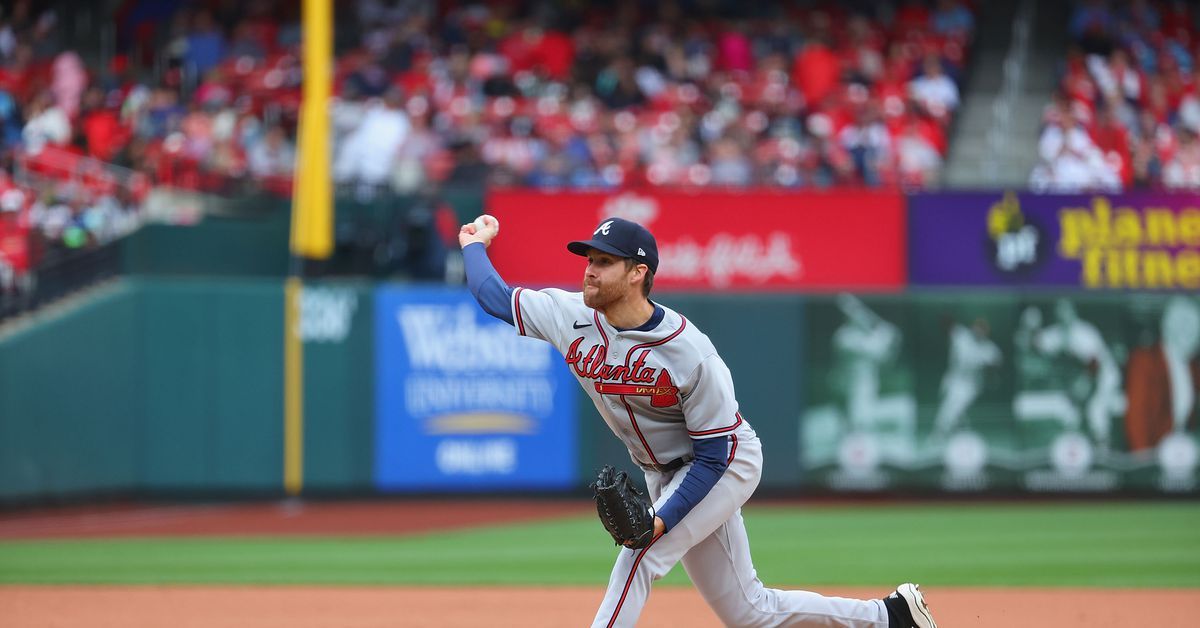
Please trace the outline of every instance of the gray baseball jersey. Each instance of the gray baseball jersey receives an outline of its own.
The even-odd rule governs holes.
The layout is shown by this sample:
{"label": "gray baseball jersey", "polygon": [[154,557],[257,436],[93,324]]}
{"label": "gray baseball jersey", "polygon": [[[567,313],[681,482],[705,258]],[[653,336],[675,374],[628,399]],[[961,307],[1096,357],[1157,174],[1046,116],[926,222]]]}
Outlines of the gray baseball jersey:
{"label": "gray baseball jersey", "polygon": [[645,468],[660,468],[672,462],[692,459],[691,440],[754,433],[739,414],[731,374],[708,337],[677,312],[663,306],[664,318],[652,331],[618,331],[594,310],[584,304],[581,294],[555,289],[536,291],[517,288],[513,296],[513,317],[520,334],[549,341],[564,355],[566,362],[614,434],[624,442],[635,462]]}
{"label": "gray baseball jersey", "polygon": [[888,616],[882,601],[832,598],[809,592],[769,589],[756,576],[739,507],[751,496],[761,477],[762,455],[760,440],[739,413],[731,375],[709,339],[685,318],[664,306],[664,317],[653,329],[617,331],[601,314],[584,305],[581,294],[552,289],[538,291],[516,288],[512,297],[512,317],[519,334],[548,341],[558,349],[612,431],[625,443],[634,461],[644,468],[647,487],[655,509],[661,509],[682,483],[692,466],[692,439],[729,437],[728,466],[710,492],[675,526],[641,549],[620,548],[606,592],[591,626],[609,628],[635,625],[654,582],[682,561],[691,581],[725,624],[731,626],[838,626],[846,628],[887,628]]}

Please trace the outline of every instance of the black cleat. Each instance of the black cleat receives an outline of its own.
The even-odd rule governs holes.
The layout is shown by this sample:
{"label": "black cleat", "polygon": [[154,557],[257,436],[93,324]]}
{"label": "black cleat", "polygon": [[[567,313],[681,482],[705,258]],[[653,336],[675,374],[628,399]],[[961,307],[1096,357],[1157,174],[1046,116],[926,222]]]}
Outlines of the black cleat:
{"label": "black cleat", "polygon": [[911,583],[901,584],[891,595],[884,599],[891,622],[890,628],[938,628],[931,614],[918,585]]}

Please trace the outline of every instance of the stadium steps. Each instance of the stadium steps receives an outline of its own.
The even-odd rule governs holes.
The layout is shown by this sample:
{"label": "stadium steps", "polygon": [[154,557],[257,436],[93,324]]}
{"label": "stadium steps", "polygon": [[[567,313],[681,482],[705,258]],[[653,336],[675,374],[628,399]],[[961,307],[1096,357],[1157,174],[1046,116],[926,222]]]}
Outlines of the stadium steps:
{"label": "stadium steps", "polygon": [[[974,58],[948,152],[947,167],[943,178],[944,186],[952,188],[979,188],[1024,187],[1036,159],[1036,148],[1043,108],[1050,98],[1065,51],[1064,27],[1067,7],[1058,3],[1037,4],[1026,0],[1018,3],[983,3],[979,17],[978,50]],[[1015,24],[1022,7],[1031,14],[1024,54],[1020,54]]]}
{"label": "stadium steps", "polygon": [[1038,161],[1037,143],[1041,133],[1041,121],[1046,105],[1050,103],[1056,90],[1068,47],[1067,25],[1070,7],[1066,2],[1038,3],[1031,39],[1031,48],[1020,97],[1014,104],[1013,123],[1008,133],[1008,161],[1021,186],[1027,186],[1030,173]]}

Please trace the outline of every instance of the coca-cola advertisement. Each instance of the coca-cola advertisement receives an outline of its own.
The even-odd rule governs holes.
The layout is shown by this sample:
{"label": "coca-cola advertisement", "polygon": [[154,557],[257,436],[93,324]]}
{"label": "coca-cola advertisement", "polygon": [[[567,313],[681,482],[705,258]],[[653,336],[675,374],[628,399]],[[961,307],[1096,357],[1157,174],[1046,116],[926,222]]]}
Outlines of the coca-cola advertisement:
{"label": "coca-cola advertisement", "polygon": [[643,224],[656,235],[661,262],[655,278],[655,290],[788,291],[826,291],[846,289],[881,292],[901,290],[906,278],[906,225],[903,196],[895,192],[837,191],[796,193],[746,192],[627,191],[607,193],[558,193],[533,191],[495,190],[488,195],[486,207],[501,223],[501,233],[488,250],[493,263],[510,286],[576,288],[581,281],[584,261],[565,250],[567,241],[588,239],[603,218],[622,217]]}

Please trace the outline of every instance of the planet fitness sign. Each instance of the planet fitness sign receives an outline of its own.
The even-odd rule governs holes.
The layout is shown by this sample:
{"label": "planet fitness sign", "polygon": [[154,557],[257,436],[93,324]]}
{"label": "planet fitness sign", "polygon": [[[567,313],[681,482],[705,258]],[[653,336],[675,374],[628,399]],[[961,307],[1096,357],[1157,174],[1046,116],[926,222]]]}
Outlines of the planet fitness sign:
{"label": "planet fitness sign", "polygon": [[1075,286],[1090,289],[1200,290],[1200,197],[1190,194],[1042,195],[1010,193],[921,194],[909,197],[910,279],[916,285],[966,285],[989,284]]}

